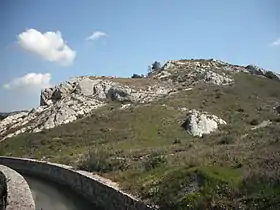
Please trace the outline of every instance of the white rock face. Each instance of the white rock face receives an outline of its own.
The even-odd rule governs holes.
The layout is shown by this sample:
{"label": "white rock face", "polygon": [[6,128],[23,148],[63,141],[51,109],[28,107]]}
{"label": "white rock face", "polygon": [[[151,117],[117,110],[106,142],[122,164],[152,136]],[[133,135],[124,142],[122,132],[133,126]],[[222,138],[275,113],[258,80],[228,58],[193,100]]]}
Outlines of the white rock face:
{"label": "white rock face", "polygon": [[227,85],[233,83],[233,79],[232,79],[224,73],[222,73],[222,72],[218,74],[218,73],[212,71],[201,69],[201,70],[194,71],[196,72],[191,76],[197,80],[195,81],[203,80],[203,81],[217,85]]}
{"label": "white rock face", "polygon": [[214,84],[219,85],[225,85],[232,84],[233,82],[232,74],[243,72],[263,76],[267,78],[275,80],[280,81],[280,74],[270,71],[265,70],[257,66],[253,65],[244,66],[234,65],[224,62],[218,60],[210,59],[207,60],[203,59],[189,60],[171,60],[166,62],[163,66],[160,72],[152,76],[155,78],[166,81],[170,80],[175,81],[183,82],[187,82],[187,84],[194,84],[189,82],[192,81],[195,83],[200,81]]}
{"label": "white rock face", "polygon": [[130,107],[132,105],[130,104],[123,104],[120,109],[126,109]]}
{"label": "white rock face", "polygon": [[194,136],[201,137],[202,137],[203,134],[208,134],[216,130],[220,124],[221,125],[225,124],[227,123],[223,120],[214,115],[209,114],[205,112],[200,112],[196,110],[193,109],[192,111],[191,109],[187,115],[187,118],[185,122],[183,123],[182,127],[184,127],[188,133]]}
{"label": "white rock face", "polygon": [[[89,114],[93,110],[105,105],[108,100],[112,100],[122,102],[127,102],[134,103],[138,102],[143,103],[153,100],[158,96],[167,94],[172,90],[157,86],[152,86],[147,89],[149,90],[135,90],[127,86],[124,86],[118,83],[103,79],[92,79],[85,77],[81,78],[75,78],[70,81],[64,82],[54,87],[45,89],[41,93],[40,102],[41,106],[33,109],[29,112],[23,112],[4,118],[0,123],[0,135],[2,136],[2,140],[6,138],[12,137],[25,132],[39,132],[45,129],[50,129],[60,125],[72,122]],[[122,109],[128,108],[129,105],[123,105]]]}
{"label": "white rock face", "polygon": [[172,90],[158,86],[150,87],[149,91],[139,90],[135,90],[127,86],[124,86],[118,83],[110,81],[111,80],[98,79],[80,78],[76,78],[76,79],[59,85],[53,88],[49,88],[42,91],[41,101],[41,105],[48,105],[52,101],[51,103],[55,102],[66,96],[70,94],[75,94],[89,97],[94,98],[98,100],[110,100],[122,102],[127,102],[125,101],[133,102],[148,101],[152,100],[155,96],[167,94]]}
{"label": "white rock face", "polygon": [[[184,83],[191,84],[196,83],[201,81],[203,82],[210,83],[218,85],[226,85],[230,84],[234,82],[230,75],[220,71],[215,72],[213,70],[218,68],[216,63],[212,61],[208,60],[204,62],[200,61],[186,60],[182,60],[176,61],[172,60],[167,62],[159,73],[153,76],[153,78],[166,81],[170,80],[174,82]],[[217,64],[224,65],[219,63]]]}

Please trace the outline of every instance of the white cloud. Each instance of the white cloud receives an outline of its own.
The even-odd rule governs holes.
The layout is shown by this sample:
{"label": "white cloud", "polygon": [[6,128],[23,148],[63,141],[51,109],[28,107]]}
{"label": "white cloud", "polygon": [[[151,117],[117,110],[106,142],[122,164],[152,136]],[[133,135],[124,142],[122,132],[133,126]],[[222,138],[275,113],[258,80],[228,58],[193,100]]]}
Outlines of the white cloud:
{"label": "white cloud", "polygon": [[91,36],[90,34],[90,36],[85,39],[87,40],[96,40],[102,37],[107,36],[108,36],[105,32],[99,31],[95,31],[97,32],[93,32]]}
{"label": "white cloud", "polygon": [[277,39],[277,40],[272,43],[272,45],[276,46],[280,46],[280,38]]}
{"label": "white cloud", "polygon": [[55,32],[51,32],[41,33],[41,32],[34,29],[29,29],[24,32],[20,33],[17,38],[19,43],[22,48],[26,50],[34,53],[39,55],[40,56],[44,59],[49,61],[58,63],[62,65],[71,65],[74,60],[76,56],[76,52],[69,47],[63,39],[61,34],[59,31]]}
{"label": "white cloud", "polygon": [[11,90],[30,91],[37,91],[50,86],[51,74],[49,73],[44,74],[40,73],[29,73],[21,77],[13,79],[13,80],[8,83],[3,85],[4,88],[7,89]]}

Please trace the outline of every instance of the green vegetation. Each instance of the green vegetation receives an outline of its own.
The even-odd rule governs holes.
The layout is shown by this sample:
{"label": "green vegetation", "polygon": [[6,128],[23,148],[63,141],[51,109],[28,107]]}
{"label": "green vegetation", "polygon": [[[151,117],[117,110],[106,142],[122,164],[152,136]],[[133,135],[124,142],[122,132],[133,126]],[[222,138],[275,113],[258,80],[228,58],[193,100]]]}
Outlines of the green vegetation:
{"label": "green vegetation", "polygon": [[[198,84],[191,90],[184,90],[148,104],[137,104],[125,109],[120,110],[120,104],[111,102],[108,106],[98,109],[89,117],[49,130],[38,133],[21,135],[4,141],[0,143],[0,154],[35,158],[40,159],[44,157],[51,161],[70,164],[76,167],[96,172],[120,183],[124,189],[140,197],[145,201],[160,205],[162,209],[280,209],[280,123],[279,117],[273,109],[276,104],[280,102],[280,83],[275,81],[240,73],[235,76],[235,85],[220,87],[214,85]],[[185,112],[181,111],[182,107],[207,111],[224,119],[228,124],[219,128],[217,132],[199,138],[195,138],[187,134],[181,126],[185,119]],[[265,120],[272,120],[272,125],[254,130],[250,129]],[[127,83],[137,80],[137,85],[141,87],[141,82],[146,83],[146,79],[127,79]]]}

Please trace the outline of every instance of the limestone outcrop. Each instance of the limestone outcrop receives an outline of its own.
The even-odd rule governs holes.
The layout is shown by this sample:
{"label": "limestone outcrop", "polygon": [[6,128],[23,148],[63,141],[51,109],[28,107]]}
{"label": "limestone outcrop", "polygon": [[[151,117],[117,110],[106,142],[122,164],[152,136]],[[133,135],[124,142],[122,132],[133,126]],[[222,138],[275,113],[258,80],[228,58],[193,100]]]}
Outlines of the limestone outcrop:
{"label": "limestone outcrop", "polygon": [[234,82],[231,76],[223,71],[222,71],[216,66],[214,67],[213,63],[209,63],[208,61],[203,62],[199,61],[185,60],[174,61],[172,60],[167,62],[157,74],[153,75],[152,74],[153,78],[166,81],[171,81],[177,83],[184,84],[184,86],[187,86],[201,82],[211,83],[217,85],[226,85],[230,84]]}
{"label": "limestone outcrop", "polygon": [[209,134],[214,131],[217,130],[219,125],[226,125],[227,123],[222,119],[221,119],[215,115],[210,114],[206,112],[200,112],[194,109],[188,112],[186,121],[182,124],[182,127],[186,129],[187,132],[193,136],[201,137],[205,134]]}
{"label": "limestone outcrop", "polygon": [[106,105],[108,101],[117,101],[121,103],[143,103],[151,101],[160,96],[168,94],[172,89],[164,87],[158,85],[150,86],[144,90],[137,90],[131,87],[119,83],[104,79],[92,79],[88,77],[79,77],[66,82],[61,83],[56,86],[42,90],[40,100],[40,106],[28,112],[21,112],[4,118],[0,123],[0,136],[2,136],[2,140],[6,138],[12,137],[25,132],[39,132],[45,129],[50,129],[63,124],[69,123],[86,116],[92,111],[102,106]]}

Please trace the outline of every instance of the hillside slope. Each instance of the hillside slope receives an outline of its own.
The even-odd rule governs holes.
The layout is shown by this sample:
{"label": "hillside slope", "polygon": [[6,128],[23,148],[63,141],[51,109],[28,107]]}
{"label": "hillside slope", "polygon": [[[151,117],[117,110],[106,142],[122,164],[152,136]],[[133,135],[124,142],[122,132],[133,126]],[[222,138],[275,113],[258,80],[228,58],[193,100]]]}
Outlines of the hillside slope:
{"label": "hillside slope", "polygon": [[[108,81],[115,82],[138,91],[151,91],[155,93],[150,87],[154,85],[162,91],[150,100],[132,100],[128,93],[126,100],[119,100],[115,97],[105,97],[101,102],[105,104],[91,110],[86,114],[70,123],[57,125],[50,129],[43,129],[39,132],[31,133],[26,132],[4,140],[0,144],[0,154],[34,158],[69,164],[73,166],[95,172],[120,183],[122,188],[140,197],[148,203],[152,203],[164,209],[280,209],[280,115],[280,83],[276,73],[264,70],[251,66],[243,67],[212,60],[181,60],[167,62],[161,70],[152,72],[147,78],[139,79],[104,78]],[[216,116],[225,122],[209,132],[211,122],[206,120],[206,116],[193,118],[193,109],[200,113],[209,113],[211,121]],[[57,101],[69,99],[68,95],[57,100],[53,100],[51,105],[42,104],[56,111]],[[194,129],[201,130],[203,134],[199,137],[192,133]],[[99,95],[95,96],[94,100],[101,100]]]}

